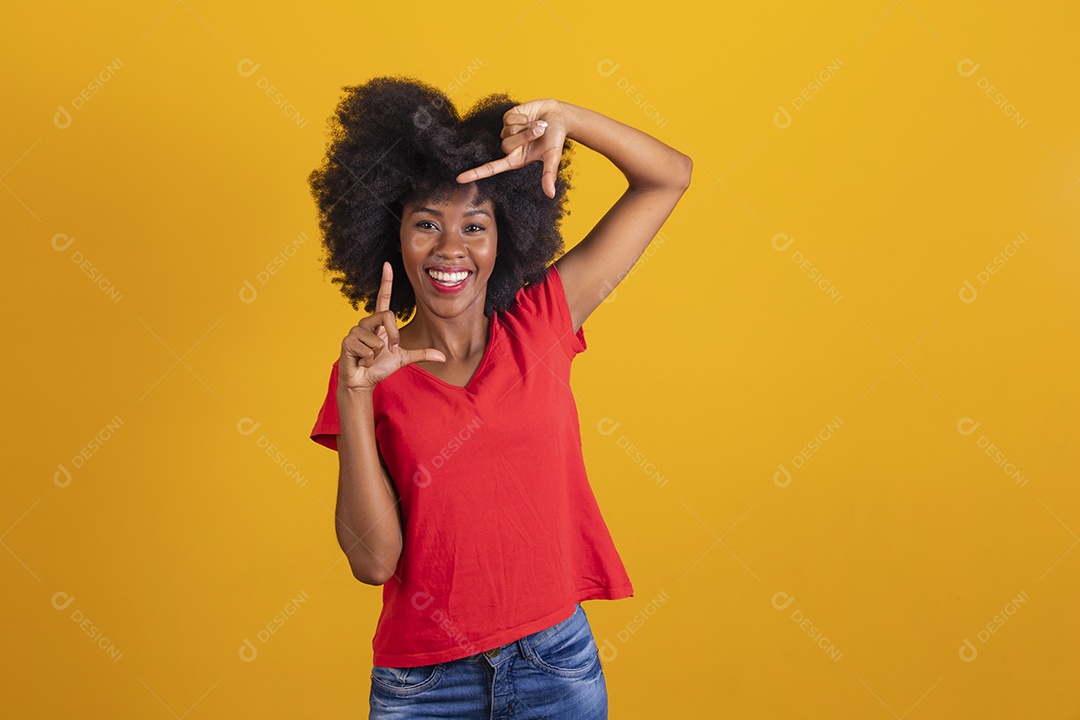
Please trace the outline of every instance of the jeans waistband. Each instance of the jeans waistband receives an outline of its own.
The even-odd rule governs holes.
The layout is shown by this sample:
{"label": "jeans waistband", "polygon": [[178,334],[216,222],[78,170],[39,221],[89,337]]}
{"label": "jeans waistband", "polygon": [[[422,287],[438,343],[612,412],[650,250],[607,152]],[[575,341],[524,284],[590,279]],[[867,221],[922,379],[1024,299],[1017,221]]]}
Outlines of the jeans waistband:
{"label": "jeans waistband", "polygon": [[463,661],[476,662],[486,662],[492,666],[496,666],[506,662],[515,657],[529,658],[533,653],[533,647],[541,643],[561,628],[584,619],[585,615],[580,603],[576,603],[573,611],[569,617],[548,627],[522,637],[492,649],[462,658]]}

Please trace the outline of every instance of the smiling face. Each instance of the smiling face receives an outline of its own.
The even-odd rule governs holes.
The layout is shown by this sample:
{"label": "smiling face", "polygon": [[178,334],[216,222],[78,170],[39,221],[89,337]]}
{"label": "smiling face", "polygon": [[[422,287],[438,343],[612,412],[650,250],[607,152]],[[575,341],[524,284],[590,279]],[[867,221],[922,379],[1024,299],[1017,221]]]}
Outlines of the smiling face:
{"label": "smiling face", "polygon": [[487,282],[494,268],[497,249],[497,235],[494,204],[489,200],[475,204],[476,186],[472,183],[459,187],[451,197],[442,200],[418,199],[404,204],[400,235],[402,260],[416,296],[416,302],[438,316],[447,317],[455,316],[473,304],[479,304],[482,313],[486,297]]}

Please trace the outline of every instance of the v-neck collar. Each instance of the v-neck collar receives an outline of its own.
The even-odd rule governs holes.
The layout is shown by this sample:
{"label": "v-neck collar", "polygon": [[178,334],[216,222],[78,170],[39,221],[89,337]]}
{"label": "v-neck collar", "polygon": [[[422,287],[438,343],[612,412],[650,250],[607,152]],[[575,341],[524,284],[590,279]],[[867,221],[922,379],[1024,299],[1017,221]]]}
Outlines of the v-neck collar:
{"label": "v-neck collar", "polygon": [[447,382],[414,363],[410,363],[407,367],[411,368],[428,377],[434,381],[446,387],[465,392],[471,392],[475,384],[488,363],[491,355],[494,342],[498,311],[495,311],[490,319],[488,337],[484,353],[479,364],[471,377],[464,386],[457,385]]}

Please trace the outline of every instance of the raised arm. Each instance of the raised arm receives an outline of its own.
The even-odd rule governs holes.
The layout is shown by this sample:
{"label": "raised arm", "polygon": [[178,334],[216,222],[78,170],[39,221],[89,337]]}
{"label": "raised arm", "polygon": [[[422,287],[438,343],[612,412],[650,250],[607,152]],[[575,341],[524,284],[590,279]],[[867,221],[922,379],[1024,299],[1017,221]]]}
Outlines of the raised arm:
{"label": "raised arm", "polygon": [[553,99],[541,99],[518,105],[505,113],[502,135],[505,157],[461,173],[457,181],[467,182],[543,160],[544,166],[542,180],[544,192],[550,197],[555,196],[555,181],[565,138],[569,138],[604,155],[624,174],[628,183],[627,189],[586,236],[555,262],[562,279],[576,332],[587,318],[627,274],[655,236],[689,186],[693,161],[687,156],[644,132],[586,108]]}
{"label": "raised arm", "polygon": [[568,137],[607,157],[626,176],[628,188],[583,239],[555,262],[562,279],[576,332],[585,320],[628,273],[660,229],[690,184],[693,161],[689,157],[644,132],[586,108],[562,102],[566,120]]}

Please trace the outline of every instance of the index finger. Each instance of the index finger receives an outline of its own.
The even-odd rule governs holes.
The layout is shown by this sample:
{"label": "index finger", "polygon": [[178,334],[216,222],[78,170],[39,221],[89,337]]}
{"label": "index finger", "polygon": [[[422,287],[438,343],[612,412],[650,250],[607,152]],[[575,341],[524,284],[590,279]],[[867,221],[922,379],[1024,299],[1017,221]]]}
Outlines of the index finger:
{"label": "index finger", "polygon": [[379,312],[389,310],[392,287],[392,267],[388,261],[383,263],[382,276],[379,292],[376,301],[375,312]]}
{"label": "index finger", "polygon": [[500,172],[512,169],[514,167],[506,156],[505,157],[497,160],[488,162],[480,166],[470,169],[459,174],[456,179],[458,183],[466,183],[491,176]]}

